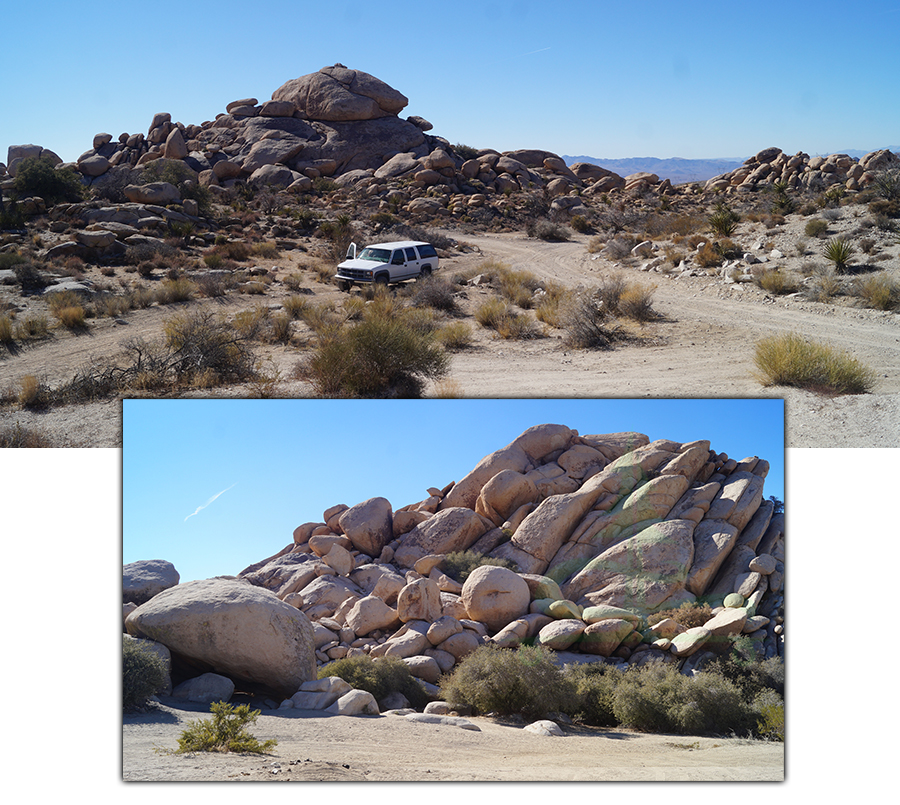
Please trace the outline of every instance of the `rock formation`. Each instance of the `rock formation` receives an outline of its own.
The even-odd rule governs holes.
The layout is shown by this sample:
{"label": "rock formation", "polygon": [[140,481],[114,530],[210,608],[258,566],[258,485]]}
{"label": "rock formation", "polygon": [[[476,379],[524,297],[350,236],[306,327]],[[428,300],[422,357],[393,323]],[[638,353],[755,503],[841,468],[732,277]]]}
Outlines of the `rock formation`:
{"label": "rock formation", "polygon": [[[351,507],[343,503],[324,508],[322,522],[299,525],[283,550],[244,569],[235,579],[182,584],[159,594],[127,615],[126,629],[135,636],[155,639],[206,671],[247,680],[262,678],[245,664],[250,658],[269,666],[270,651],[242,646],[244,634],[258,638],[253,618],[282,619],[283,640],[297,642],[296,655],[284,655],[304,679],[266,683],[286,693],[295,707],[326,690],[301,682],[312,677],[311,666],[362,654],[400,657],[434,698],[438,678],[485,641],[511,647],[530,639],[559,653],[560,660],[626,663],[672,662],[727,650],[734,635],[747,634],[759,658],[783,653],[784,517],[762,493],[769,462],[754,456],[738,461],[711,449],[708,441],[680,443],[635,433],[583,435],[563,425],[531,427],[507,446],[483,458],[459,483],[428,488],[426,499],[394,509],[386,498],[373,498]],[[256,590],[260,609],[230,630],[231,644],[183,636],[189,618],[207,623],[207,600],[221,592],[244,598]],[[444,573],[446,553],[468,550],[514,563],[516,568],[480,565],[462,584]],[[687,630],[669,617],[649,629],[647,616],[693,602],[709,603],[713,612],[704,626]],[[335,690],[327,698],[329,707],[348,691]]]}

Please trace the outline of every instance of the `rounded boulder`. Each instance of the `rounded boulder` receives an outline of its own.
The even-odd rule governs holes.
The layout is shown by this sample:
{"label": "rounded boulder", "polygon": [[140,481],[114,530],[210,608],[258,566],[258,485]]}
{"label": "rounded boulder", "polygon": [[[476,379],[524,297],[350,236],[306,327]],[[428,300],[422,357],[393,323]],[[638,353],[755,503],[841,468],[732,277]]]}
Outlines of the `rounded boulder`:
{"label": "rounded boulder", "polygon": [[471,619],[482,622],[491,631],[496,632],[512,621],[528,613],[530,601],[530,592],[527,582],[518,574],[507,568],[486,565],[474,569],[467,578],[462,589],[461,598]]}
{"label": "rounded boulder", "polygon": [[218,673],[261,689],[287,697],[296,692],[302,683],[316,677],[315,649],[312,625],[305,614],[277,598],[272,592],[239,579],[216,578],[182,584],[160,593],[131,613],[125,621],[126,632],[134,636],[152,639],[166,646],[174,657],[190,666]]}

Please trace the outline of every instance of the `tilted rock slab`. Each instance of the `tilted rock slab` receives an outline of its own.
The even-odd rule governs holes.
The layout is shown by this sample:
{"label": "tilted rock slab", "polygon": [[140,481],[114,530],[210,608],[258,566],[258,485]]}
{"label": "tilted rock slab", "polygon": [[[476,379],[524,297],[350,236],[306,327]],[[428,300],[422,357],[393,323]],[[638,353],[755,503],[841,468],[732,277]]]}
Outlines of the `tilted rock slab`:
{"label": "tilted rock slab", "polygon": [[178,585],[180,576],[173,564],[164,560],[140,560],[123,566],[123,603],[132,602],[139,605],[144,603],[165,590]]}
{"label": "tilted rock slab", "polygon": [[154,640],[166,646],[175,657],[181,657],[190,664],[204,667],[233,679],[251,683],[285,696],[294,694],[304,681],[316,678],[316,671],[312,625],[305,614],[280,600],[272,593],[241,580],[217,578],[182,584],[161,593],[132,612],[126,620],[125,627],[129,634]]}

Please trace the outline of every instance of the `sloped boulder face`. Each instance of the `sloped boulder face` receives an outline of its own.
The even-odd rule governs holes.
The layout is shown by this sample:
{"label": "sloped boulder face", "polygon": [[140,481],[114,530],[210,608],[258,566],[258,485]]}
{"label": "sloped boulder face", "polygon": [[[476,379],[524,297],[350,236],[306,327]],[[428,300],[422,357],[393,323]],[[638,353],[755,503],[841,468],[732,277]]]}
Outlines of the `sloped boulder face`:
{"label": "sloped boulder face", "polygon": [[483,518],[471,509],[456,507],[438,513],[423,522],[410,531],[402,540],[394,555],[395,561],[403,566],[410,567],[419,559],[429,554],[441,554],[466,550],[480,537],[486,532],[488,527]]}
{"label": "sloped boulder face", "polygon": [[655,611],[668,598],[684,587],[693,556],[693,521],[674,520],[656,524],[609,549],[593,560],[561,588],[565,596],[583,605],[607,604],[646,613]]}
{"label": "sloped boulder face", "polygon": [[369,120],[398,114],[409,103],[407,98],[384,82],[362,71],[350,69],[339,64],[287,82],[272,94],[272,100],[293,103],[300,115],[315,120],[337,122],[359,120]]}
{"label": "sloped boulder face", "polygon": [[482,489],[477,499],[475,511],[491,520],[496,526],[500,526],[522,505],[536,501],[538,497],[538,490],[532,481],[522,474],[509,470],[503,470],[493,477]]}
{"label": "sloped boulder face", "polygon": [[173,564],[164,560],[141,560],[123,566],[123,603],[143,604],[156,595],[179,584],[180,576]]}
{"label": "sloped boulder face", "polygon": [[306,615],[280,600],[272,593],[241,580],[217,578],[183,584],[159,594],[132,612],[125,621],[126,632],[134,636],[155,640],[168,648],[175,659],[195,669],[217,673],[255,689],[286,697],[293,695],[303,682],[316,677],[315,651],[312,625]]}

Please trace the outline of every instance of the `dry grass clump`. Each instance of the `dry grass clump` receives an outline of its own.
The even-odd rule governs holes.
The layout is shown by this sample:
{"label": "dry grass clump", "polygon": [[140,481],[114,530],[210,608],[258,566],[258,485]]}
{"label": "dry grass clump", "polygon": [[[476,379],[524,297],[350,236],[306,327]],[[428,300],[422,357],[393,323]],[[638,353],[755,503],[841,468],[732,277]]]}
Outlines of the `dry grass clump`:
{"label": "dry grass clump", "polygon": [[0,314],[0,344],[8,345],[14,343],[14,329],[13,322],[9,315],[4,313],[5,314]]}
{"label": "dry grass clump", "polygon": [[509,302],[497,297],[493,297],[480,304],[475,311],[475,319],[483,327],[494,330],[498,336],[506,340],[519,340],[540,337],[541,333],[536,322],[526,314],[515,311]]}
{"label": "dry grass clump", "polygon": [[61,291],[49,295],[47,301],[51,312],[64,327],[71,330],[83,329],[86,325],[86,312],[77,294],[71,291]]}
{"label": "dry grass clump", "polygon": [[15,425],[0,427],[0,448],[51,448],[55,446],[52,440],[39,430],[34,428],[23,427],[17,422]]}
{"label": "dry grass clump", "polygon": [[196,284],[190,280],[184,277],[163,280],[153,295],[158,304],[163,305],[179,303],[192,300],[197,290]]}
{"label": "dry grass clump", "polygon": [[454,292],[454,286],[450,281],[441,277],[430,276],[419,280],[414,284],[410,301],[413,306],[431,308],[445,312],[455,312],[458,307]]}
{"label": "dry grass clump", "polygon": [[858,278],[853,284],[853,291],[863,302],[866,307],[885,311],[896,309],[900,304],[900,284],[886,272],[882,271]]}
{"label": "dry grass clump", "polygon": [[472,342],[472,331],[470,326],[465,322],[457,321],[446,324],[437,331],[436,336],[437,340],[449,351],[453,352],[463,350],[471,346]]}
{"label": "dry grass clump", "polygon": [[758,370],[757,378],[765,386],[791,386],[827,394],[859,394],[869,392],[876,382],[875,372],[850,355],[824,344],[806,341],[798,334],[791,333],[762,339],[756,345],[754,362]]}
{"label": "dry grass clump", "polygon": [[33,375],[26,375],[19,379],[19,388],[17,396],[17,402],[24,408],[36,408],[45,406],[49,399],[49,389],[40,379]]}
{"label": "dry grass clump", "polygon": [[778,295],[790,294],[796,292],[799,288],[799,284],[796,277],[791,274],[783,272],[777,269],[766,269],[754,276],[755,283],[765,291]]}

